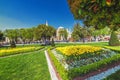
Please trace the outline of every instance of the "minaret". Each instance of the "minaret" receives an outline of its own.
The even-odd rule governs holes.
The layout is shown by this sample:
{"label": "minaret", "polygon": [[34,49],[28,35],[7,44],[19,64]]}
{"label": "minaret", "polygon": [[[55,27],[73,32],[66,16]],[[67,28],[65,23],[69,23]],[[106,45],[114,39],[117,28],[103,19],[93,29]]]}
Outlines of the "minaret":
{"label": "minaret", "polygon": [[46,26],[48,26],[48,23],[46,19]]}

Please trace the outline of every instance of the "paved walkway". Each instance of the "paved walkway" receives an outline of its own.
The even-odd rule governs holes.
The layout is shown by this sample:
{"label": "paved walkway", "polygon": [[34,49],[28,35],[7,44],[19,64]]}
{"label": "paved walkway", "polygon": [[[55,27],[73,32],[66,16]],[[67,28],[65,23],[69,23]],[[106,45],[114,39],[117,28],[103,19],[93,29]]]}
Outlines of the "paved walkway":
{"label": "paved walkway", "polygon": [[56,74],[51,62],[48,55],[47,51],[45,51],[45,54],[48,65],[49,70],[50,74],[52,80],[59,80]]}

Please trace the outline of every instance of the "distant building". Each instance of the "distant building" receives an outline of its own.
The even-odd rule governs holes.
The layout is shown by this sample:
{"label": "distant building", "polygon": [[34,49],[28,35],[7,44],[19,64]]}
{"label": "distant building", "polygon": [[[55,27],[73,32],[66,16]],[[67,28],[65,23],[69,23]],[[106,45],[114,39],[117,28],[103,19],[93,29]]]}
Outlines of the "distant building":
{"label": "distant building", "polygon": [[[57,28],[59,29],[56,30],[56,39],[57,41],[61,41],[66,40],[64,36],[60,34],[60,30],[64,30],[65,28],[61,26]],[[67,39],[68,41],[71,37],[71,33],[69,29],[66,29],[66,30],[68,34]]]}
{"label": "distant building", "polygon": [[48,23],[46,19],[46,26],[48,26]]}

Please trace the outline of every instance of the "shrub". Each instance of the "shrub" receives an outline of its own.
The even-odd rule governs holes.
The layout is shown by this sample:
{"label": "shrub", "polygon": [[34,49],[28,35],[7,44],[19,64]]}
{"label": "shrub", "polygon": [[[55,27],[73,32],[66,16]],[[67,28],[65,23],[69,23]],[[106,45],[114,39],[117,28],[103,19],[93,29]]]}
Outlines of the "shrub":
{"label": "shrub", "polygon": [[116,46],[120,45],[120,43],[118,39],[117,35],[114,30],[113,32],[112,30],[111,36],[109,41],[109,45],[112,46]]}
{"label": "shrub", "polygon": [[108,65],[109,64],[113,63],[119,60],[120,60],[120,54],[118,54],[110,58],[104,59],[100,61],[90,64],[77,68],[74,68],[70,70],[69,70],[68,74],[69,73],[68,75],[72,77],[71,78],[77,77],[78,76],[82,76],[88,73],[99,69]]}

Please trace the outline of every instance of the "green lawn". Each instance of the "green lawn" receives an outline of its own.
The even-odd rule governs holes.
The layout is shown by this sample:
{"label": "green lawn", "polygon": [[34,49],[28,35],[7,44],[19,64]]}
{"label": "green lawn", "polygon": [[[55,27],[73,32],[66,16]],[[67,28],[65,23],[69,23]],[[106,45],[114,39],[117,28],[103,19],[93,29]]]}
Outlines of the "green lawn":
{"label": "green lawn", "polygon": [[85,45],[98,46],[103,47],[104,46],[108,46],[108,42],[94,42],[90,43],[56,43],[56,47],[60,46],[64,46],[77,45]]}
{"label": "green lawn", "polygon": [[9,57],[0,58],[0,80],[51,80],[50,77],[50,76],[47,65],[46,59],[43,50],[42,52],[38,51],[39,52],[32,52],[29,54],[23,54],[15,56]]}
{"label": "green lawn", "polygon": [[118,71],[117,72],[112,74],[103,80],[120,80],[120,70]]}

